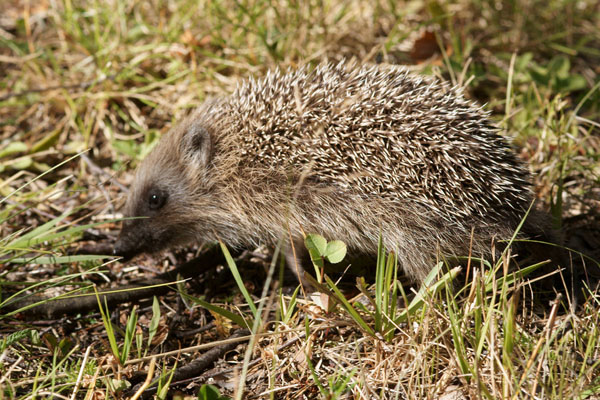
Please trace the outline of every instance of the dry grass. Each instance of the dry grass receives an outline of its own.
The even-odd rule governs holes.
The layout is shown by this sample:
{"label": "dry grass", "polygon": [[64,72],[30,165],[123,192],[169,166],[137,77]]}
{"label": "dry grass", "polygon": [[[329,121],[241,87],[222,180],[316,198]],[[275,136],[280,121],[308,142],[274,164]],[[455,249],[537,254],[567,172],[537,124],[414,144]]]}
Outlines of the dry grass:
{"label": "dry grass", "polygon": [[[536,191],[567,231],[567,245],[594,251],[600,248],[600,232],[593,218],[600,212],[600,5],[593,0],[510,2],[466,0],[393,2],[341,1],[143,1],[4,0],[0,5],[0,199],[1,307],[16,290],[38,291],[54,296],[73,290],[90,290],[92,284],[113,288],[136,278],[150,277],[192,257],[197,250],[176,251],[164,259],[145,257],[128,264],[102,264],[106,257],[46,260],[39,256],[61,257],[80,245],[113,239],[119,225],[113,221],[134,166],[170,126],[206,98],[231,91],[241,78],[263,74],[269,68],[344,59],[405,64],[422,73],[433,73],[467,87],[468,95],[485,103],[536,173]],[[198,278],[178,288],[248,318],[262,318],[261,333],[250,353],[243,398],[600,398],[600,332],[598,295],[583,297],[575,314],[552,302],[555,291],[504,280],[484,281],[492,275],[471,274],[466,285],[451,285],[426,297],[423,305],[398,324],[390,341],[379,333],[371,337],[342,306],[327,314],[308,299],[297,303],[273,282],[261,316],[253,316],[226,269],[200,272]],[[174,294],[162,297],[159,315],[149,302],[139,305],[137,325],[128,338],[125,327],[132,310],[130,303],[110,310],[119,343],[133,343],[128,364],[119,366],[110,354],[109,335],[100,313],[50,320],[32,320],[26,311],[16,314],[1,312],[0,387],[4,397],[121,398],[128,383],[144,380],[150,361],[131,361],[141,357],[204,343],[217,344],[234,329],[230,321],[197,305],[192,297]],[[199,385],[210,381],[230,396],[238,387],[247,342],[242,342],[199,379],[176,386],[185,394],[197,394]],[[156,378],[197,359],[206,349],[158,358]],[[257,298],[264,282],[264,268],[242,271],[247,289]],[[352,304],[368,324],[374,324],[367,310]],[[357,302],[368,303],[364,294],[346,290]],[[34,241],[20,240],[39,226]],[[34,262],[18,263],[15,257],[33,257]]]}

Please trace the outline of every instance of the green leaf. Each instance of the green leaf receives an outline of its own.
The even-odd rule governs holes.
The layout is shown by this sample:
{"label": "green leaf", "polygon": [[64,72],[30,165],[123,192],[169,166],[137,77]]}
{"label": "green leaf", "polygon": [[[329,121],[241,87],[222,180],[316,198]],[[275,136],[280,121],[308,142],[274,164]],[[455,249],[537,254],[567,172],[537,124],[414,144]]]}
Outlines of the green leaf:
{"label": "green leaf", "polygon": [[[63,227],[56,225],[70,214],[71,211],[67,211],[66,213],[59,216],[38,227],[24,235],[16,238],[5,247],[15,250],[31,248],[45,241],[49,242],[56,239],[63,239],[68,236],[76,234],[92,227],[111,222],[120,221],[120,219],[106,220],[83,225],[76,226],[55,232]],[[72,259],[78,261],[85,261],[85,258]],[[92,257],[103,258],[98,256],[94,256]]]}
{"label": "green leaf", "polygon": [[330,263],[335,264],[341,262],[344,258],[346,254],[347,250],[346,244],[339,240],[335,240],[327,243],[326,247],[325,256]]}
{"label": "green leaf", "polygon": [[282,321],[284,324],[288,324],[296,310],[297,298],[299,291],[302,286],[298,285],[290,299],[289,304],[288,302],[287,307],[284,303],[283,296],[280,296],[281,301],[282,305],[281,309],[285,311],[285,315],[282,316]]}
{"label": "green leaf", "polygon": [[29,337],[32,337],[34,332],[36,332],[31,329],[26,329],[14,332],[4,337],[2,341],[0,346],[0,350],[3,351],[8,347],[16,343],[22,342],[24,340]]}
{"label": "green leaf", "polygon": [[68,256],[44,256],[24,257],[20,257],[9,260],[13,263],[22,264],[33,264],[37,265],[48,264],[63,264],[76,262],[91,261],[101,260],[111,256],[95,255],[72,255]]}
{"label": "green leaf", "polygon": [[529,74],[530,74],[532,80],[538,84],[543,86],[547,86],[550,80],[548,74],[549,76],[547,69],[540,67],[535,66],[529,70]]}
{"label": "green leaf", "polygon": [[244,281],[241,276],[233,259],[225,244],[220,240],[219,243],[226,260],[226,262],[237,284],[240,291],[244,297],[248,304],[251,310],[254,317],[257,318],[257,308],[249,293],[244,285]]}
{"label": "green leaf", "polygon": [[25,143],[21,142],[11,142],[11,143],[7,145],[4,149],[0,150],[0,158],[1,158],[18,153],[25,152],[28,150],[28,146]]}
{"label": "green leaf", "polygon": [[527,52],[522,54],[516,58],[515,66],[515,70],[518,71],[525,71],[526,69],[529,65],[533,58],[533,53],[529,52]]}
{"label": "green leaf", "polygon": [[311,255],[312,259],[314,254],[318,257],[323,257],[326,255],[327,245],[327,240],[322,236],[318,234],[308,234],[305,239],[305,244]]}
{"label": "green leaf", "polygon": [[199,298],[192,297],[187,294],[185,297],[192,300],[196,303],[202,307],[219,315],[220,315],[238,325],[242,327],[250,329],[253,326],[242,316],[234,313],[224,308],[214,305]]}
{"label": "green leaf", "polygon": [[133,141],[129,140],[125,141],[119,140],[115,140],[112,144],[113,148],[119,152],[128,156],[132,158],[135,158],[139,152],[137,144]]}
{"label": "green leaf", "polygon": [[226,400],[230,398],[221,395],[218,388],[212,385],[208,384],[204,384],[200,389],[198,393],[198,400]]}
{"label": "green leaf", "polygon": [[115,334],[114,329],[110,320],[110,312],[107,304],[106,297],[104,297],[104,305],[103,305],[98,292],[94,286],[94,291],[98,302],[99,310],[101,314],[101,318],[105,328],[107,337],[109,341],[110,347],[114,357],[120,361],[119,349]]}
{"label": "green leaf", "polygon": [[158,388],[156,398],[160,400],[166,399],[168,391],[174,375],[174,373],[177,367],[177,360],[172,368],[169,372],[167,369],[163,369],[163,370],[158,381]]}
{"label": "green leaf", "polygon": [[584,77],[580,75],[570,75],[566,78],[557,80],[557,89],[562,92],[571,92],[584,89],[587,87],[587,83]]}
{"label": "green leaf", "polygon": [[372,336],[376,336],[373,331],[367,322],[363,319],[355,308],[354,308],[335,284],[329,277],[325,275],[325,279],[329,287],[334,293],[336,298],[342,305],[350,315],[353,320],[367,333]]}
{"label": "green leaf", "polygon": [[428,297],[438,292],[445,287],[447,287],[456,276],[461,269],[461,267],[455,267],[443,275],[440,279],[436,281],[438,274],[444,266],[444,262],[439,262],[430,272],[421,286],[419,290],[406,309],[397,316],[394,322],[397,324],[404,322],[408,319],[409,315],[414,315],[414,313],[422,307]]}
{"label": "green leaf", "polygon": [[127,320],[125,334],[123,339],[123,343],[122,350],[120,354],[120,360],[121,366],[128,360],[132,345],[135,335],[137,322],[138,318],[135,306],[132,310]]}
{"label": "green leaf", "polygon": [[23,235],[10,242],[6,247],[15,248],[25,248],[33,244],[30,242],[35,238],[36,238],[50,231],[60,222],[69,215],[71,211],[69,210],[61,215],[47,222],[42,225],[35,228],[26,234]]}
{"label": "green leaf", "polygon": [[441,2],[437,1],[430,1],[425,4],[427,4],[427,8],[433,19],[440,20],[448,15]]}
{"label": "green leaf", "polygon": [[327,246],[327,242],[325,238],[320,235],[316,234],[308,234],[305,238],[305,245],[308,250],[311,260],[315,269],[315,273],[319,282],[321,282],[321,278],[324,267],[324,258]]}
{"label": "green leaf", "polygon": [[23,170],[29,168],[33,163],[33,161],[31,157],[27,156],[26,157],[22,157],[18,158],[17,159],[4,164],[4,166],[9,167],[15,170]]}
{"label": "green leaf", "polygon": [[150,346],[155,335],[158,330],[161,315],[160,306],[156,296],[153,297],[153,302],[152,306],[153,314],[150,322],[148,332],[149,330],[148,337],[148,347]]}
{"label": "green leaf", "polygon": [[62,152],[65,154],[78,154],[86,150],[86,143],[83,141],[71,140],[73,141],[67,141],[63,147],[62,145]]}
{"label": "green leaf", "polygon": [[34,153],[46,150],[52,147],[58,141],[59,137],[62,132],[62,129],[56,129],[48,134],[38,141],[32,145],[31,153]]}
{"label": "green leaf", "polygon": [[548,69],[551,76],[561,78],[567,78],[571,67],[569,58],[565,56],[559,56],[552,59],[548,64]]}

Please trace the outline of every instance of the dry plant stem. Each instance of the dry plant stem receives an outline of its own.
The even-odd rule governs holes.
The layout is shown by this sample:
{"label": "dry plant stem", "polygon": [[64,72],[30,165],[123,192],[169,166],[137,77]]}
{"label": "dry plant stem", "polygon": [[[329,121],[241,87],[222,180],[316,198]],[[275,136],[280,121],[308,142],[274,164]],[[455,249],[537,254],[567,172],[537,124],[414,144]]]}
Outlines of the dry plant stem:
{"label": "dry plant stem", "polygon": [[[219,247],[215,246],[198,257],[172,270],[162,274],[153,279],[135,284],[122,286],[115,289],[99,293],[101,301],[111,307],[118,304],[137,301],[155,296],[163,295],[174,289],[167,283],[175,282],[179,277],[185,279],[197,276],[201,268],[211,268],[225,261]],[[53,301],[50,299],[46,302],[22,312],[28,316],[43,316],[47,318],[57,318],[65,314],[71,315],[95,310],[98,306],[96,295],[92,293],[83,296],[58,299]],[[4,307],[4,312],[13,311],[43,300],[32,297],[21,300],[17,300]]]}
{"label": "dry plant stem", "polygon": [[[184,366],[178,367],[174,373],[172,381],[176,382],[200,376],[207,368],[229,351],[233,350],[239,343],[234,341],[217,346],[209,350],[194,361]],[[143,391],[143,392],[139,398],[144,399],[148,399],[155,394],[157,390],[157,386],[153,386]],[[249,331],[245,329],[239,329],[232,334],[230,338],[235,338],[247,335],[249,335]],[[140,391],[142,384],[133,387],[126,395],[127,397],[132,393]]]}
{"label": "dry plant stem", "polygon": [[70,400],[75,400],[76,396],[76,395],[81,384],[84,371],[87,364],[87,361],[92,348],[91,346],[88,346],[84,355],[83,362],[82,360],[81,366],[72,394],[70,398]]}
{"label": "dry plant stem", "polygon": [[130,398],[133,400],[136,400],[142,396],[146,390],[150,385],[152,381],[152,377],[153,377],[156,364],[156,359],[154,356],[151,360],[150,367],[149,365],[147,376],[145,380],[141,385],[134,395]]}

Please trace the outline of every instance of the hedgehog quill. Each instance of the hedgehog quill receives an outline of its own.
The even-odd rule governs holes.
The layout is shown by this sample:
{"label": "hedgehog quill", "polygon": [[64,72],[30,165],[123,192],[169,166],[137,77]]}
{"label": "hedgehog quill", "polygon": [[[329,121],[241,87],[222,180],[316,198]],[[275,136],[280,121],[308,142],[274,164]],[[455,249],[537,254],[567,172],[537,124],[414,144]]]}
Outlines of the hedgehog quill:
{"label": "hedgehog quill", "polygon": [[[417,282],[423,280],[440,254],[467,255],[470,249],[477,255],[489,254],[493,239],[511,237],[533,201],[530,174],[480,106],[464,98],[461,90],[430,78],[415,75],[398,66],[353,66],[322,64],[313,70],[271,71],[262,79],[243,82],[233,94],[208,101],[163,137],[139,167],[125,206],[124,216],[145,218],[125,220],[114,253],[128,257],[144,252],[153,252],[193,242],[223,240],[229,247],[240,248],[276,243],[289,230],[294,241],[302,239],[302,232],[313,232],[344,241],[352,252],[375,254],[380,234],[387,248],[396,251],[401,269]],[[534,215],[528,219],[522,230],[525,235],[543,235],[545,222]]]}

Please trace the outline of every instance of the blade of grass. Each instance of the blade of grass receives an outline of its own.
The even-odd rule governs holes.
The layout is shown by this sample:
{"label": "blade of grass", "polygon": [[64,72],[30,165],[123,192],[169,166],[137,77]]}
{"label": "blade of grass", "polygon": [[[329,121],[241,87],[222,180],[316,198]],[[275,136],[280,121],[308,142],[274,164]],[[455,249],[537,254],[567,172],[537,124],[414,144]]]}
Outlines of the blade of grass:
{"label": "blade of grass", "polygon": [[253,314],[254,318],[257,318],[257,308],[249,293],[245,287],[243,280],[231,255],[224,243],[219,239],[219,243],[225,257],[228,266],[237,284],[239,289],[244,297]]}

